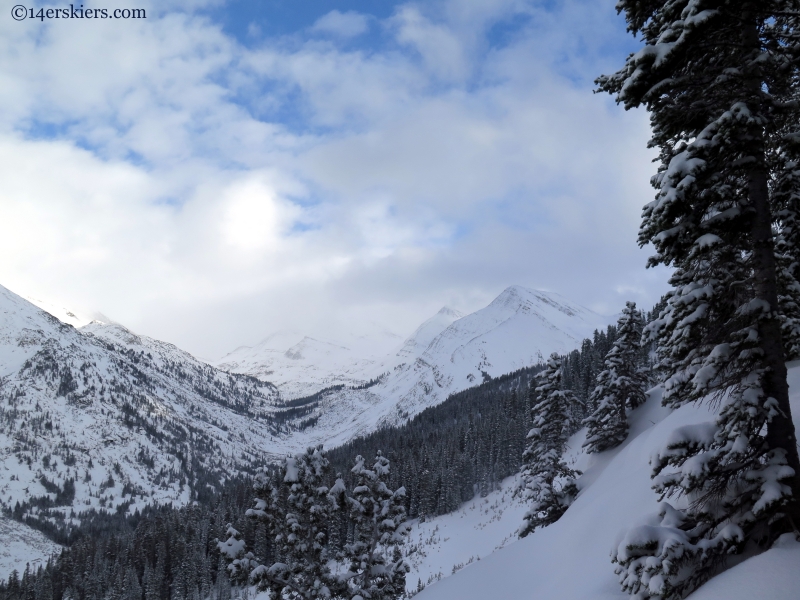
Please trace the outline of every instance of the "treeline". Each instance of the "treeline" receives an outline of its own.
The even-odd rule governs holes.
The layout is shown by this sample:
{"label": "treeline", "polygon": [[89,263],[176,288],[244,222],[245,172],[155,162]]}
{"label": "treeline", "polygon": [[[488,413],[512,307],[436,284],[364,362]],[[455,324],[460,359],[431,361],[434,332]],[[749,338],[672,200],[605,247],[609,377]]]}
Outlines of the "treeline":
{"label": "treeline", "polygon": [[[479,386],[451,395],[445,402],[427,409],[399,427],[384,428],[334,449],[327,454],[331,463],[346,478],[351,478],[347,468],[359,456],[373,456],[380,449],[390,460],[393,468],[387,484],[394,488],[404,485],[407,491],[406,508],[410,517],[434,516],[451,512],[478,494],[482,497],[499,487],[501,480],[519,471],[528,433],[532,424],[531,413],[532,405],[531,382],[546,366],[540,364],[489,380]],[[602,368],[604,358],[616,340],[617,328],[612,325],[604,331],[595,331],[592,339],[586,339],[580,348],[563,357],[564,387],[573,390],[577,401],[571,410],[575,415],[573,431],[579,429],[581,420],[592,412],[590,397],[596,375]]]}
{"label": "treeline", "polygon": [[498,487],[501,480],[519,471],[526,433],[530,428],[530,408],[527,390],[532,379],[542,368],[537,365],[491,380],[477,387],[452,395],[443,403],[427,409],[400,427],[384,428],[332,450],[327,454],[332,466],[350,483],[352,478],[348,466],[353,464],[356,456],[374,456],[379,449],[391,462],[392,468],[387,484],[394,489],[404,484],[407,493],[406,508],[410,517],[433,516],[450,512],[477,493],[484,496]]}
{"label": "treeline", "polygon": [[[617,339],[619,333],[616,325],[610,325],[605,331],[595,330],[592,339],[585,339],[580,348],[562,356],[562,366],[563,388],[573,391],[580,401],[587,404],[587,410],[590,414],[596,407],[591,405],[591,395],[597,384],[597,377],[604,368],[604,361]],[[654,385],[656,381],[654,370],[654,362],[655,344],[651,342],[641,345],[640,351],[641,355],[640,360],[648,375],[649,382]],[[652,322],[666,306],[666,297],[662,297],[650,311],[641,311],[641,317],[645,324]]]}

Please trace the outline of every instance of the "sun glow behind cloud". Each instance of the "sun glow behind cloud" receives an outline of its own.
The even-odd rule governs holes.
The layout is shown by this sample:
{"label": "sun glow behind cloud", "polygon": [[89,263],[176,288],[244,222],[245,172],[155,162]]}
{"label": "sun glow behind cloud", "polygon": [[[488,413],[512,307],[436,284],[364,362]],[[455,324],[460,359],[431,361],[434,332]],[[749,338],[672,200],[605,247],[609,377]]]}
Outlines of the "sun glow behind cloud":
{"label": "sun glow behind cloud", "polygon": [[591,94],[593,76],[619,66],[629,43],[611,1],[444,0],[430,3],[309,2],[304,12],[293,2],[258,3],[226,2],[137,2],[149,11],[146,22],[19,22],[0,18],[0,159],[0,210],[0,283],[28,293],[102,311],[139,331],[164,338],[211,357],[285,326],[321,325],[359,313],[392,324],[402,335],[447,302],[472,310],[512,283],[552,289],[599,309],[614,313],[626,298],[652,302],[662,288],[658,278],[643,271],[645,254],[634,246],[639,209],[650,197],[646,116],[619,110],[610,99]]}

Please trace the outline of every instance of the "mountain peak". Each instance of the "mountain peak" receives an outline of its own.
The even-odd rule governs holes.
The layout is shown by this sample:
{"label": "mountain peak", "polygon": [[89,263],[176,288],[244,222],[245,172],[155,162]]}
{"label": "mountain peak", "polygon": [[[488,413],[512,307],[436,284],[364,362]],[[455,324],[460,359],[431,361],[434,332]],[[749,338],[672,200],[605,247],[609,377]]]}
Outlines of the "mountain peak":
{"label": "mountain peak", "polygon": [[447,306],[444,306],[439,310],[437,314],[445,317],[449,317],[457,319],[463,317],[463,313],[460,312]]}
{"label": "mountain peak", "polygon": [[596,313],[569,301],[557,293],[548,291],[531,289],[518,285],[513,285],[508,287],[491,302],[490,306],[507,308],[513,310],[529,310],[535,306],[545,308],[554,309],[570,317],[581,316],[597,317]]}
{"label": "mountain peak", "polygon": [[532,299],[536,298],[541,299],[553,297],[559,297],[559,295],[555,293],[542,290],[527,288],[520,285],[511,285],[506,288],[497,296],[496,300],[517,298],[526,299]]}

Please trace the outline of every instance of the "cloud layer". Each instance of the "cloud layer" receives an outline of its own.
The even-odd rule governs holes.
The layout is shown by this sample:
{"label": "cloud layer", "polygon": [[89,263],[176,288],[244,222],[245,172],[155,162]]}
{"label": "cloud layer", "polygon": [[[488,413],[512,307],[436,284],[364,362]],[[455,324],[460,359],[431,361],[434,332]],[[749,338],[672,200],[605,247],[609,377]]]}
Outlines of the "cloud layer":
{"label": "cloud layer", "polygon": [[511,283],[550,289],[603,312],[616,312],[627,298],[651,304],[664,288],[664,273],[644,271],[646,252],[635,245],[640,208],[651,196],[646,114],[624,112],[609,98],[591,94],[593,77],[621,65],[628,43],[611,1],[526,2],[519,0],[448,1],[398,4],[389,18],[335,8],[304,29],[276,37],[236,39],[208,14],[209,2],[147,3],[147,21],[19,22],[0,18],[0,137],[0,283],[15,290],[103,312],[141,332],[172,341],[202,356],[213,357],[287,327],[334,331],[355,320],[375,320],[404,335],[446,302],[473,311]]}

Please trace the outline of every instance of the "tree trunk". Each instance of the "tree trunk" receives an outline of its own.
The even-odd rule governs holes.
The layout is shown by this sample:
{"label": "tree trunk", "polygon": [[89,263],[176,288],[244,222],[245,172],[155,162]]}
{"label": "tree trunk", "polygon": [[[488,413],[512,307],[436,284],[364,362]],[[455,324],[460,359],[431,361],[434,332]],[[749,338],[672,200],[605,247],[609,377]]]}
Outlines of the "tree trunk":
{"label": "tree trunk", "polygon": [[763,382],[765,398],[774,398],[778,404],[779,414],[769,422],[766,439],[769,450],[782,449],[786,452],[787,463],[794,469],[795,474],[790,483],[795,500],[791,511],[797,524],[800,513],[800,462],[794,425],[792,420],[787,381],[787,371],[784,360],[780,323],[777,313],[778,305],[776,268],[771,231],[767,181],[765,171],[752,172],[750,177],[749,194],[751,205],[756,211],[750,228],[754,243],[753,256],[755,292],[757,298],[766,301],[770,307],[770,313],[759,322],[760,345],[764,353],[763,364],[766,369]]}
{"label": "tree trunk", "polygon": [[[768,424],[766,442],[770,450],[784,449],[788,465],[794,469],[795,475],[789,482],[792,489],[793,500],[788,511],[795,524],[800,520],[800,461],[789,399],[787,376],[778,309],[778,295],[777,272],[772,233],[772,220],[767,173],[765,168],[764,131],[759,125],[753,125],[747,133],[754,146],[752,154],[756,164],[749,174],[748,197],[750,207],[753,211],[750,230],[753,246],[753,271],[755,297],[769,304],[769,313],[761,317],[758,327],[760,344],[764,354],[762,363],[766,370],[763,381],[764,399],[773,398],[777,401],[779,412]],[[754,54],[746,58],[751,60],[760,50],[760,43],[756,21],[744,13],[743,46],[747,50]],[[757,99],[763,81],[757,72],[751,72],[746,80],[751,98]]]}

